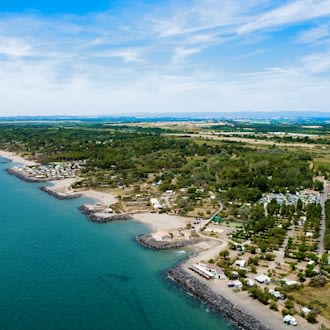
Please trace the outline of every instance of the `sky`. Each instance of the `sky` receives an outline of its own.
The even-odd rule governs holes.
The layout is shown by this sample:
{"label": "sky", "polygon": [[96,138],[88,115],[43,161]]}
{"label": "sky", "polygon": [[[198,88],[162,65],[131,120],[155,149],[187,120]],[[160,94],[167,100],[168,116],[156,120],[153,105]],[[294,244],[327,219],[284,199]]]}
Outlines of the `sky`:
{"label": "sky", "polygon": [[23,0],[0,0],[0,116],[33,115],[104,115],[146,112],[152,113],[272,111],[330,111],[330,0],[174,0],[148,0],[142,1],[112,0]]}

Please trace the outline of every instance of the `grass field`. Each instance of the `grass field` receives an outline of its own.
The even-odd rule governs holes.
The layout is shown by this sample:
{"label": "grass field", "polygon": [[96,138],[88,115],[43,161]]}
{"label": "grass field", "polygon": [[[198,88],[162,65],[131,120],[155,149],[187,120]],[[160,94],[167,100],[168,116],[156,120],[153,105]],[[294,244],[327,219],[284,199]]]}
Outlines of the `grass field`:
{"label": "grass field", "polygon": [[330,155],[328,155],[326,156],[321,158],[321,157],[316,158],[313,160],[314,166],[314,167],[318,168],[317,167],[321,166],[327,169],[328,170],[330,170]]}
{"label": "grass field", "polygon": [[243,226],[243,223],[241,222],[227,221],[229,222],[225,221],[222,221],[221,224],[223,226],[234,228],[241,227]]}
{"label": "grass field", "polygon": [[320,310],[320,314],[324,316],[325,318],[330,319],[330,282],[327,286],[320,288],[309,287],[307,286],[303,288],[298,291],[291,293],[295,300],[305,306],[310,305],[317,310]]}

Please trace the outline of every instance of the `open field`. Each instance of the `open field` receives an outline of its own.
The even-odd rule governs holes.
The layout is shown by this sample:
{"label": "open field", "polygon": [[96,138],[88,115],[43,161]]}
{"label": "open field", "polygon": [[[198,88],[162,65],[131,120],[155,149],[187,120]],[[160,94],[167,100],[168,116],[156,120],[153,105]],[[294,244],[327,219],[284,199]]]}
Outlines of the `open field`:
{"label": "open field", "polygon": [[[186,137],[195,138],[200,138],[214,140],[225,141],[236,142],[240,142],[253,145],[278,146],[289,148],[295,148],[314,149],[318,147],[317,144],[311,143],[299,143],[301,142],[293,143],[289,143],[272,141],[259,139],[254,139],[238,137],[232,137],[215,135],[197,134],[193,133],[195,134],[185,134]],[[166,133],[163,135],[172,136],[179,136],[182,134],[178,134]]]}
{"label": "open field", "polygon": [[312,287],[306,286],[299,290],[294,292],[290,293],[294,298],[297,301],[301,302],[304,306],[312,305],[316,310],[320,309],[320,314],[326,318],[326,319],[330,319],[330,304],[329,306],[330,298],[330,284],[328,283],[325,287],[319,288]]}
{"label": "open field", "polygon": [[317,167],[321,166],[327,169],[328,170],[330,170],[330,155],[326,155],[326,156],[314,158],[313,162],[315,167]]}

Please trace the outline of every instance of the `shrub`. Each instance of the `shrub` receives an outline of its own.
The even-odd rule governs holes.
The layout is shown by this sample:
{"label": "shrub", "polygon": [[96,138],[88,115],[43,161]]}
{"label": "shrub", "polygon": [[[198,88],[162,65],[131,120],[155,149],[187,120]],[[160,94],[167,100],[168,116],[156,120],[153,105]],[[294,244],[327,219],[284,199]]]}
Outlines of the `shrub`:
{"label": "shrub", "polygon": [[291,309],[294,308],[294,304],[293,301],[288,299],[289,300],[286,300],[284,304],[287,309]]}
{"label": "shrub", "polygon": [[324,276],[319,276],[312,278],[310,281],[309,286],[314,287],[324,287],[327,283],[328,281],[326,277]]}
{"label": "shrub", "polygon": [[313,311],[309,312],[306,316],[306,320],[310,323],[314,324],[317,323],[317,313]]}
{"label": "shrub", "polygon": [[230,254],[228,249],[225,250],[220,252],[219,255],[221,257],[225,258],[229,256],[229,254]]}
{"label": "shrub", "polygon": [[274,301],[273,300],[270,304],[270,309],[277,311],[278,311],[278,306],[276,302]]}

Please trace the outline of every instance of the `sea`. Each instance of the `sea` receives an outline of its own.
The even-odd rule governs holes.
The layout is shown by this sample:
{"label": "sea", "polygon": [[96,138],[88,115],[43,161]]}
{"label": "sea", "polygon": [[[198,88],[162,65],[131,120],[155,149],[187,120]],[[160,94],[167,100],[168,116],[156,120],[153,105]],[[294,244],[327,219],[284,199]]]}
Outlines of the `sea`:
{"label": "sea", "polygon": [[188,250],[153,251],[142,247],[134,241],[136,235],[148,232],[148,227],[133,221],[98,224],[88,221],[86,217],[79,212],[78,207],[89,200],[85,199],[59,200],[39,190],[40,184],[24,182],[8,174],[5,169],[14,165],[0,158],[0,329],[34,329],[54,330],[63,329],[126,329],[142,330],[151,329],[214,329],[231,330],[236,329],[166,277],[166,269],[173,266],[187,256]]}

